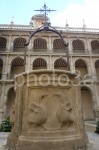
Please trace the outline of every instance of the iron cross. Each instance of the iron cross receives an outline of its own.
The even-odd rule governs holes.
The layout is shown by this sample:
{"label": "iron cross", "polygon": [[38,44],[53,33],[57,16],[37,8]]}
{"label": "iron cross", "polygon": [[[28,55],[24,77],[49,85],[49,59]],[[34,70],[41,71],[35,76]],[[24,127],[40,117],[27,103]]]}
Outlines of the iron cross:
{"label": "iron cross", "polygon": [[37,10],[34,11],[39,11],[40,13],[44,12],[45,18],[45,22],[46,20],[46,15],[48,15],[47,11],[48,12],[50,13],[51,11],[55,11],[57,10],[52,10],[46,6],[45,2],[44,5],[41,9]]}

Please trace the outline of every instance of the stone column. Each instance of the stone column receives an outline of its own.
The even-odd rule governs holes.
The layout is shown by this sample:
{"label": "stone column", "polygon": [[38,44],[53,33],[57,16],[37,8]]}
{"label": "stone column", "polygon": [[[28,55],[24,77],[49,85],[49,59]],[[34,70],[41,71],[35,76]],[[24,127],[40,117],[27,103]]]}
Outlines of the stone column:
{"label": "stone column", "polygon": [[49,35],[48,44],[49,44],[48,49],[50,53],[52,50],[52,44],[51,37]]}
{"label": "stone column", "polygon": [[4,97],[3,108],[4,112],[3,116],[4,120],[6,118],[7,108],[7,94],[5,94]]}
{"label": "stone column", "polygon": [[7,42],[7,51],[11,51],[11,45],[12,35],[9,35],[9,40]]}
{"label": "stone column", "polygon": [[70,68],[71,72],[75,72],[75,69],[73,63],[73,59],[71,55],[70,57]]}
{"label": "stone column", "polygon": [[30,39],[30,42],[27,48],[29,51],[33,51],[32,48],[32,41]]}
{"label": "stone column", "polygon": [[8,67],[8,55],[3,56],[5,57],[4,60],[5,58],[5,62],[3,62],[2,77],[2,80],[6,80],[7,79],[8,71],[7,73]]}
{"label": "stone column", "polygon": [[53,69],[53,67],[52,56],[50,54],[49,58],[50,68],[48,69]]}
{"label": "stone column", "polygon": [[72,42],[69,37],[67,40],[67,42],[69,45],[68,44],[69,53],[72,54],[73,53],[72,46]]}
{"label": "stone column", "polygon": [[28,56],[26,56],[26,60],[25,69],[24,68],[25,72],[28,71]]}
{"label": "stone column", "polygon": [[97,87],[96,83],[94,86],[94,91],[96,104],[96,108],[97,116],[96,116],[98,119],[99,115],[99,97]]}
{"label": "stone column", "polygon": [[92,101],[93,107],[94,117],[98,116],[97,115],[97,104],[95,94],[92,94]]}
{"label": "stone column", "polygon": [[51,66],[50,61],[50,55],[49,55],[46,62],[47,62],[47,70],[50,69]]}
{"label": "stone column", "polygon": [[51,36],[51,52],[53,52],[53,40]]}
{"label": "stone column", "polygon": [[11,62],[8,62],[7,73],[8,79],[10,79],[11,71]]}
{"label": "stone column", "polygon": [[89,54],[92,54],[91,41],[90,39],[87,39],[87,45]]}
{"label": "stone column", "polygon": [[28,54],[27,59],[27,66],[26,71],[30,71],[30,54]]}
{"label": "stone column", "polygon": [[6,55],[5,68],[4,66],[3,75],[3,79],[6,80],[8,79],[9,69],[9,64],[8,66],[9,62],[9,55],[10,54]]}
{"label": "stone column", "polygon": [[3,109],[2,106],[3,108],[3,104],[4,92],[4,84],[1,83],[0,90],[0,124],[2,122],[3,116]]}
{"label": "stone column", "polygon": [[92,70],[91,72],[91,67],[90,60],[88,66],[87,64],[88,68],[87,67],[88,71],[88,74],[91,75]]}
{"label": "stone column", "polygon": [[14,49],[14,40],[12,40],[11,43],[11,51],[15,50]]}
{"label": "stone column", "polygon": [[91,72],[93,80],[96,81],[97,80],[96,73],[95,65],[93,61],[92,57],[90,57],[91,67],[92,74]]}
{"label": "stone column", "polygon": [[88,54],[89,53],[88,48],[88,40],[87,37],[85,43],[84,41],[85,45],[85,53]]}
{"label": "stone column", "polygon": [[3,72],[2,75],[2,80],[7,80],[7,72]]}

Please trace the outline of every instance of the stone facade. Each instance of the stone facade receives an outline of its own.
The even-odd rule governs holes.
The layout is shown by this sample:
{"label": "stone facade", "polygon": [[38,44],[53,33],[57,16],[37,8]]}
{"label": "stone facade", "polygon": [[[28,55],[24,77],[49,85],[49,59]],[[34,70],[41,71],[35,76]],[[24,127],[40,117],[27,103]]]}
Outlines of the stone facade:
{"label": "stone facade", "polygon": [[[28,72],[34,70],[42,69],[53,70],[57,69],[66,70],[67,68],[67,60],[66,53],[59,36],[54,33],[50,32],[46,33],[44,32],[38,33],[31,39],[28,47],[27,48],[26,63],[24,66],[24,44],[29,38],[29,34],[42,24],[39,20],[39,25],[35,23],[37,20],[31,20],[30,25],[24,26],[26,25],[17,25],[13,24],[7,25],[0,25],[0,121],[8,116],[9,116],[11,107],[13,106],[15,99],[15,91],[14,86],[13,79],[15,75],[24,72]],[[95,29],[81,28],[59,27],[55,27],[62,35],[65,41],[69,44],[68,48],[69,50],[70,66],[70,70],[72,73],[76,71],[78,74],[79,83],[81,88],[81,93],[82,95],[81,100],[83,108],[84,119],[94,119],[99,117],[99,30]],[[33,19],[39,18],[39,15],[31,18]]]}

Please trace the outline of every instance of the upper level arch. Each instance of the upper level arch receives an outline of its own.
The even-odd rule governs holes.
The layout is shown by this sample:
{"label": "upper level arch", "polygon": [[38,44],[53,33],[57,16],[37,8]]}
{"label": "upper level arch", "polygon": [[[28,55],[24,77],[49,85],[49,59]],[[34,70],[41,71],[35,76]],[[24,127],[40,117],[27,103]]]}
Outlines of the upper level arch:
{"label": "upper level arch", "polygon": [[6,101],[7,108],[5,116],[8,117],[10,114],[11,109],[15,103],[15,100],[16,94],[14,90],[14,87],[13,87],[9,88],[9,89],[7,93],[7,103]]}
{"label": "upper level arch", "polygon": [[91,46],[93,55],[94,54],[99,54],[99,41],[97,40],[93,40],[92,42],[91,40]]}
{"label": "upper level arch", "polygon": [[45,59],[43,58],[36,58],[33,62],[33,70],[42,69],[47,69],[47,63]]}
{"label": "upper level arch", "polygon": [[41,38],[37,38],[34,40],[33,47],[33,51],[36,52],[47,52],[47,43],[45,39]]}
{"label": "upper level arch", "polygon": [[63,40],[61,39],[55,39],[53,42],[53,51],[56,52],[62,53],[66,53],[65,48],[63,42]]}
{"label": "upper level arch", "polygon": [[6,49],[7,39],[3,37],[0,37],[0,51],[6,51]]}
{"label": "upper level arch", "polygon": [[77,39],[72,41],[73,52],[76,53],[85,53],[84,49],[85,51],[85,45],[83,40]]}
{"label": "upper level arch", "polygon": [[83,79],[84,79],[87,74],[88,74],[88,70],[86,62],[82,59],[79,59],[75,61],[75,69],[79,71],[79,73]]}
{"label": "upper level arch", "polygon": [[57,59],[56,59],[54,63],[54,69],[56,69],[67,70],[67,63],[65,59],[61,58]]}
{"label": "upper level arch", "polygon": [[13,46],[13,50],[14,52],[19,51],[17,52],[22,52],[26,49],[25,48],[24,44],[26,43],[26,39],[21,37],[17,38],[14,40]]}
{"label": "upper level arch", "polygon": [[11,65],[11,70],[10,77],[11,79],[15,76],[14,75],[24,72],[24,59],[19,57],[17,57],[13,59]]}
{"label": "upper level arch", "polygon": [[81,88],[82,104],[83,110],[84,119],[86,120],[90,119],[94,119],[94,114],[93,105],[94,107],[93,100],[93,95],[92,91],[89,87],[83,86]]}

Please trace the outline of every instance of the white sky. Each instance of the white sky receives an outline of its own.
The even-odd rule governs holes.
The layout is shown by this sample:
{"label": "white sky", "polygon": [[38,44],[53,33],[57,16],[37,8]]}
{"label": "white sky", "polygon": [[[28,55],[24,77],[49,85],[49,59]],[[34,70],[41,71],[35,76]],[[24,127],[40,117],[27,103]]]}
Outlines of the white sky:
{"label": "white sky", "polygon": [[56,14],[52,20],[53,25],[60,26],[65,26],[66,22],[66,19],[70,27],[82,27],[83,25],[83,19],[86,25],[86,27],[91,28],[99,28],[99,0],[84,0],[84,3],[82,4],[73,4],[73,3],[69,5],[62,11]]}
{"label": "white sky", "polygon": [[84,19],[87,28],[99,28],[99,0],[0,0],[0,24],[10,24],[12,16],[14,16],[14,23],[17,24],[21,24],[28,25],[33,15],[39,14],[39,12],[35,12],[34,10],[36,9],[40,9],[44,5],[44,1],[48,7],[48,8],[57,10],[57,11],[49,13],[48,16],[50,19],[52,27],[53,26],[60,26],[65,27],[66,23],[66,19],[70,27],[82,27],[83,25],[83,21]]}

